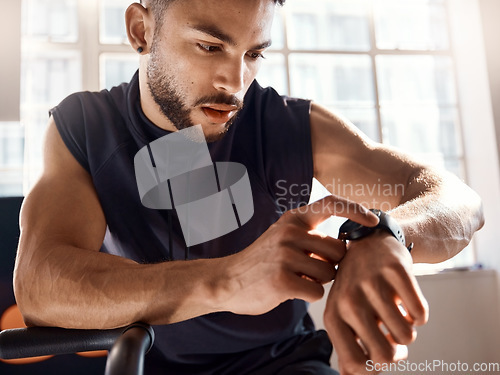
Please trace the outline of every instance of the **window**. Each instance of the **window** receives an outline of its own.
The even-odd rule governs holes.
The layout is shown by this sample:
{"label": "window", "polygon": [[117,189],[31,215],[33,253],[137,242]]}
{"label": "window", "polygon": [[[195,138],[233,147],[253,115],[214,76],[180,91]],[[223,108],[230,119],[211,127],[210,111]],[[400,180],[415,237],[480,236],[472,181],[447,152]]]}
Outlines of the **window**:
{"label": "window", "polygon": [[269,54],[269,61],[265,61],[258,79],[261,83],[278,88],[282,93],[294,96],[311,98],[348,118],[372,139],[400,147],[428,161],[448,169],[465,179],[453,55],[449,42],[446,1],[442,0],[411,0],[403,2],[395,0],[316,0],[313,7],[308,0],[295,0],[289,2],[282,8],[275,26],[273,38],[280,41]]}
{"label": "window", "polygon": [[13,122],[15,123],[0,123],[0,174],[1,178],[0,189],[0,195],[5,196],[14,196],[20,194],[23,176],[22,177],[22,172],[24,148],[24,129],[19,123]]}
{"label": "window", "polygon": [[[290,0],[277,12],[273,32],[273,46],[268,52],[258,79],[261,85],[272,85],[282,94],[313,99],[348,118],[372,139],[397,146],[417,154],[425,160],[446,168],[463,178],[467,179],[466,162],[461,125],[462,108],[468,103],[459,103],[456,84],[456,64],[449,24],[450,11],[465,1],[435,0],[339,0]],[[124,11],[132,0],[23,0],[22,41],[21,123],[3,123],[0,129],[0,195],[21,194],[32,186],[40,171],[42,137],[48,118],[48,110],[72,92],[108,88],[130,79],[138,64],[138,56],[128,44],[124,24]],[[475,260],[471,249],[452,260],[451,265],[471,265]]]}
{"label": "window", "polygon": [[42,136],[48,120],[48,110],[57,104],[68,95],[74,92],[84,90],[98,90],[111,87],[125,81],[129,81],[138,66],[138,55],[130,49],[125,31],[124,18],[125,10],[131,1],[125,0],[24,0],[22,12],[22,23],[21,116],[25,131],[24,166],[24,180],[20,165],[10,173],[9,184],[0,184],[2,194],[20,194],[30,188],[37,178],[41,169],[41,156]]}
{"label": "window", "polygon": [[[372,139],[401,148],[425,161],[447,169],[465,180],[466,174],[462,143],[453,51],[450,44],[447,2],[442,0],[316,0],[313,5],[309,0],[292,0],[280,10],[273,31],[273,45],[258,77],[260,84],[273,86],[284,94],[312,99],[347,118]],[[473,251],[469,248],[447,264],[454,266],[472,265],[474,261]],[[322,228],[335,234],[340,220],[331,220],[331,224]]]}

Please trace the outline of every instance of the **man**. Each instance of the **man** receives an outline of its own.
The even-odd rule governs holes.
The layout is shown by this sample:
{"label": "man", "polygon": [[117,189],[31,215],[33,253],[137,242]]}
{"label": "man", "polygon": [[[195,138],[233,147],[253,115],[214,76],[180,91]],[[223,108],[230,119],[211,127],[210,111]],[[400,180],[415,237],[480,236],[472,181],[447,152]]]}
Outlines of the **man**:
{"label": "man", "polygon": [[[312,102],[279,97],[272,89],[262,89],[254,82],[263,52],[270,44],[270,33],[276,0],[149,0],[142,4],[131,4],[125,16],[130,43],[141,55],[139,72],[129,83],[107,92],[73,94],[52,111],[45,142],[43,175],[25,200],[21,215],[21,236],[15,274],[15,292],[27,324],[85,328],[112,328],[138,321],[158,325],[155,349],[147,356],[146,369],[148,373],[201,374],[334,374],[328,364],[331,348],[327,334],[315,330],[307,314],[306,302],[322,298],[323,285],[334,279],[324,317],[328,335],[337,351],[341,374],[366,373],[366,360],[384,364],[398,359],[397,348],[415,340],[415,326],[426,323],[428,308],[411,270],[412,262],[440,262],[460,252],[483,222],[480,200],[474,192],[450,175],[433,171],[398,151],[369,141],[348,123]],[[137,189],[133,160],[138,151],[157,139],[200,123],[213,160],[242,163],[248,170],[255,210],[252,219],[236,231],[186,250],[179,222],[171,212],[146,208],[141,203]],[[333,215],[343,216],[371,229],[382,220],[361,205],[362,201],[387,210],[413,247],[412,252],[384,227],[348,243],[312,232],[320,222]],[[310,193],[292,191],[291,186],[310,186],[314,176],[334,195],[305,207]],[[395,186],[393,194],[382,194],[379,189],[369,189],[362,195],[340,196],[339,186]],[[279,212],[281,197],[287,204],[287,213]]]}

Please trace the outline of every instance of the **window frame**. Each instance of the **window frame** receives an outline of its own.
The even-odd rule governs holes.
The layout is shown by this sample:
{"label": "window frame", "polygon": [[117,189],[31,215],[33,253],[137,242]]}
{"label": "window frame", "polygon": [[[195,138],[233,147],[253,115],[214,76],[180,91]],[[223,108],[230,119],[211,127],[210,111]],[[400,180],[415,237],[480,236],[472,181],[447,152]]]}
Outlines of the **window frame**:
{"label": "window frame", "polygon": [[[453,72],[455,84],[456,103],[452,108],[457,110],[459,124],[455,127],[459,152],[455,159],[460,165],[460,171],[465,182],[479,192],[488,190],[485,194],[480,194],[486,202],[492,202],[495,206],[500,208],[495,202],[500,199],[500,188],[495,192],[482,185],[488,180],[482,171],[478,173],[473,155],[478,152],[479,141],[475,125],[468,114],[472,110],[470,104],[470,82],[465,82],[461,77],[474,75],[476,70],[484,71],[486,63],[476,61],[473,69],[470,64],[465,64],[457,61],[467,55],[467,50],[474,46],[478,54],[485,55],[484,50],[478,47],[482,36],[480,32],[481,22],[480,18],[476,18],[473,26],[476,30],[475,41],[471,41],[471,45],[459,43],[464,38],[465,34],[470,32],[470,20],[466,22],[465,16],[470,12],[477,14],[478,0],[444,0],[444,5],[447,16],[447,28],[450,48],[439,50],[385,49],[377,48],[374,9],[370,6],[369,17],[370,49],[364,50],[291,49],[288,45],[287,34],[288,22],[286,12],[286,7],[280,10],[281,25],[284,38],[279,48],[273,48],[269,51],[274,54],[282,54],[285,62],[287,91],[283,94],[289,95],[291,91],[290,57],[294,54],[360,55],[366,55],[370,57],[373,76],[376,121],[379,142],[387,143],[382,125],[382,107],[379,92],[379,84],[377,60],[377,56],[445,56],[452,59],[454,66]],[[492,246],[491,234],[484,230],[476,235],[471,245],[456,258],[437,265],[424,265],[417,267],[419,273],[428,273],[451,267],[474,267],[475,263],[481,263],[490,264],[489,256],[485,256],[485,248]],[[489,115],[487,100],[483,100],[483,109],[484,123],[488,128],[490,133],[494,128],[491,122],[493,117]],[[331,227],[323,226],[330,233],[335,233],[340,224],[340,220],[331,220]],[[488,84],[476,82],[476,87],[483,93],[482,97],[489,95]],[[490,147],[486,150],[482,149],[482,153],[487,153],[492,160],[498,160],[495,147]],[[468,25],[467,32],[460,25],[464,24]],[[474,144],[466,144],[466,140],[473,140]],[[323,194],[318,191],[318,197]],[[490,139],[495,139],[494,134]]]}

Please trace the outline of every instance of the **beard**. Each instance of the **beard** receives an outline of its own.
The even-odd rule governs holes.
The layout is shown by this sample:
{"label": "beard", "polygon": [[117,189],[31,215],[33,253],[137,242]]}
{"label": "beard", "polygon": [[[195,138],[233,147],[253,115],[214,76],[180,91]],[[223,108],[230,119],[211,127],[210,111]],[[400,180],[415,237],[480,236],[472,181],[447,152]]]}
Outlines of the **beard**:
{"label": "beard", "polygon": [[224,124],[224,129],[218,133],[206,136],[206,142],[212,142],[221,139],[227,132],[236,119],[243,106],[243,102],[234,96],[220,92],[216,94],[203,96],[199,98],[190,106],[187,102],[186,95],[182,93],[180,86],[175,80],[173,76],[165,73],[161,67],[166,65],[161,62],[157,48],[157,44],[154,40],[150,53],[150,57],[147,66],[148,86],[154,100],[159,107],[162,113],[174,126],[178,131],[195,125],[191,119],[191,113],[194,108],[206,104],[222,104],[233,105],[237,107],[237,112],[233,115],[229,121]]}

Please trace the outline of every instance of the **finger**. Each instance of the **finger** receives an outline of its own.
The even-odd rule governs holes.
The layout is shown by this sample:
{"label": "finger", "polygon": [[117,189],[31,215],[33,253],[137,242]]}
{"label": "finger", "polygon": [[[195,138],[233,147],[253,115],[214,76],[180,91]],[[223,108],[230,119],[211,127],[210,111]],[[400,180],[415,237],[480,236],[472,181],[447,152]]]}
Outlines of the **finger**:
{"label": "finger", "polygon": [[405,317],[401,312],[397,305],[390,303],[386,303],[387,307],[383,310],[382,308],[378,309],[381,321],[382,321],[392,337],[396,343],[400,344],[407,345],[415,341],[417,334],[416,330],[412,322],[405,318]]}
{"label": "finger", "polygon": [[414,276],[406,273],[399,276],[397,281],[393,283],[396,293],[400,298],[404,308],[408,314],[411,321],[416,326],[425,324],[428,320],[429,309],[428,304]]}
{"label": "finger", "polygon": [[355,334],[349,326],[339,318],[335,319],[328,318],[325,314],[325,325],[327,328],[328,333],[336,352],[343,371],[341,373],[351,374],[355,374],[359,373],[361,369],[365,369],[368,358],[359,344]]}
{"label": "finger", "polygon": [[387,340],[393,345],[394,345],[396,353],[394,357],[394,362],[396,362],[407,359],[408,357],[408,347],[405,345],[401,345],[395,342],[390,334],[386,334]]}
{"label": "finger", "polygon": [[331,264],[327,262],[319,260],[304,254],[306,258],[302,262],[298,263],[290,267],[296,274],[303,275],[314,281],[324,284],[329,282],[333,280],[336,274],[335,267]]}
{"label": "finger", "polygon": [[379,220],[377,216],[362,205],[344,198],[332,195],[331,195],[305,206],[300,207],[289,211],[291,214],[295,214],[307,227],[313,229],[319,224],[332,216],[339,216],[347,218],[366,226],[373,226],[377,225]]}
{"label": "finger", "polygon": [[394,339],[395,342],[401,344],[409,344],[415,340],[416,336],[416,331],[412,323],[404,315],[399,308],[396,299],[395,293],[391,288],[391,291],[387,291],[387,289],[377,288],[378,292],[374,290],[368,290],[366,293],[366,297],[378,315],[382,323]]}
{"label": "finger", "polygon": [[363,309],[359,310],[357,314],[352,314],[346,319],[346,323],[350,325],[352,329],[359,338],[367,351],[370,359],[377,363],[389,363],[393,361],[396,353],[396,345],[389,341],[387,337],[383,333],[380,328],[379,321],[374,311],[367,306]]}
{"label": "finger", "polygon": [[308,253],[313,253],[317,255],[317,259],[322,259],[336,265],[344,256],[346,252],[346,246],[344,242],[329,236],[309,232],[307,235],[294,239],[294,246]]}
{"label": "finger", "polygon": [[335,266],[331,263],[316,259],[305,252],[299,249],[294,248],[293,251],[288,252],[285,262],[287,269],[300,276],[305,276],[310,280],[322,284],[332,281],[336,273]]}
{"label": "finger", "polygon": [[319,283],[315,281],[309,280],[298,275],[295,273],[291,272],[287,274],[287,284],[292,292],[292,295],[289,296],[289,299],[301,299],[311,303],[316,301],[322,298],[324,293],[324,287]]}

